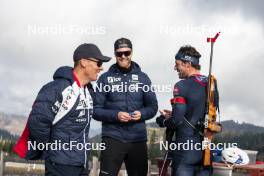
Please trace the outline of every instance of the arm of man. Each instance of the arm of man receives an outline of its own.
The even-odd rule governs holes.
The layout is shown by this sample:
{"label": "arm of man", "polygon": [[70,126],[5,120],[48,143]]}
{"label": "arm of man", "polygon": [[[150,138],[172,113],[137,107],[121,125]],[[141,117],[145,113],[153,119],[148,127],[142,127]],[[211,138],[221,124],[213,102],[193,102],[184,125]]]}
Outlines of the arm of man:
{"label": "arm of man", "polygon": [[153,118],[156,114],[158,110],[158,105],[156,95],[154,91],[151,86],[152,86],[151,82],[148,76],[146,74],[145,82],[145,86],[148,86],[149,90],[145,92],[144,90],[143,95],[143,101],[144,107],[138,110],[139,111],[141,115],[141,119],[143,120],[147,120]]}
{"label": "arm of man", "polygon": [[172,115],[171,117],[166,119],[164,117],[163,122],[164,126],[170,129],[174,129],[176,128],[184,122],[184,119],[186,111],[186,99],[184,85],[183,87],[182,82],[178,82],[174,87],[174,90],[173,94],[174,98],[171,100],[172,108]]}
{"label": "arm of man", "polygon": [[52,110],[52,106],[53,106],[58,96],[58,92],[56,90],[54,82],[53,82],[46,85],[40,90],[32,108],[32,110],[30,116],[28,120],[29,134],[30,139],[34,140],[38,143],[45,143],[49,142],[50,138],[50,135],[52,124],[55,114]]}
{"label": "arm of man", "polygon": [[98,79],[97,84],[97,86],[95,90],[95,102],[93,118],[98,121],[107,122],[119,122],[118,115],[124,117],[122,116],[127,114],[119,114],[120,111],[118,110],[107,109],[104,107],[107,96],[107,92],[104,91],[104,86],[106,85],[104,81],[104,77],[103,75]]}

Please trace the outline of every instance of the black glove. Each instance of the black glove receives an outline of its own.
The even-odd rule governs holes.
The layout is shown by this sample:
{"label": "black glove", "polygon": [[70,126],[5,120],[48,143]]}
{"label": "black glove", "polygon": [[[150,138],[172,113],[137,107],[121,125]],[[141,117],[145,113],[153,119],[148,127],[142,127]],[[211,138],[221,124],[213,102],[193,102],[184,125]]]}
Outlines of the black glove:
{"label": "black glove", "polygon": [[168,129],[175,130],[177,128],[177,124],[176,126],[175,122],[173,118],[169,118],[165,120],[164,119],[163,125],[164,123],[165,127],[170,128]]}
{"label": "black glove", "polygon": [[165,119],[165,116],[161,115],[156,118],[156,122],[159,126],[160,127],[164,127],[164,123],[163,123]]}

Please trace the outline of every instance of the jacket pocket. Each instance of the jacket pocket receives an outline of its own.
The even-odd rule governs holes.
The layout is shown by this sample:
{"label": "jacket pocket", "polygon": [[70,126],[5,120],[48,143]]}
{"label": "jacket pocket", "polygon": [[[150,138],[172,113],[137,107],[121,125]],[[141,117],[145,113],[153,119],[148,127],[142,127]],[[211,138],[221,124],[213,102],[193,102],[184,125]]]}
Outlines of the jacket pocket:
{"label": "jacket pocket", "polygon": [[80,133],[75,135],[71,135],[70,138],[71,149],[70,150],[70,155],[71,159],[75,166],[76,165],[83,165],[85,162],[85,147],[86,147],[84,143],[84,136],[83,132]]}

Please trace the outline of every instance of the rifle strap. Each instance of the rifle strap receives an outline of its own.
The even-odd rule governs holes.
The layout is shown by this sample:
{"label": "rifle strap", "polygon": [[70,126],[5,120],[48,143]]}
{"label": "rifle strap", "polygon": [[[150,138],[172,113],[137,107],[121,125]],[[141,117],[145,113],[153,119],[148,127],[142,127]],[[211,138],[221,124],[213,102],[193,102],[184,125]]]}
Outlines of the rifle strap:
{"label": "rifle strap", "polygon": [[196,125],[195,127],[191,122],[189,122],[186,118],[185,116],[184,119],[191,128],[192,128],[199,133],[200,136],[204,137],[204,135],[202,131],[200,130],[202,129],[198,129]]}

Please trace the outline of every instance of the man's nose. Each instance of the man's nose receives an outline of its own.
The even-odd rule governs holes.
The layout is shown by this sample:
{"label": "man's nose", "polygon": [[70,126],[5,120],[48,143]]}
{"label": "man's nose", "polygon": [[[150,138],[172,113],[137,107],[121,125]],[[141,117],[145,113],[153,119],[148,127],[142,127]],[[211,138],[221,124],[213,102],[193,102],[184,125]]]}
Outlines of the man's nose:
{"label": "man's nose", "polygon": [[126,57],[124,53],[123,53],[121,57],[124,59],[126,59]]}

